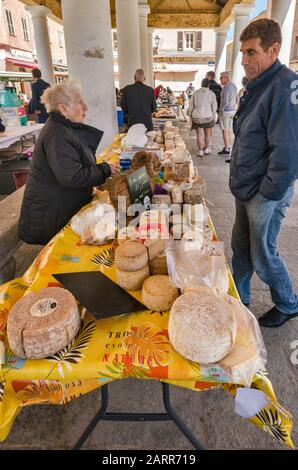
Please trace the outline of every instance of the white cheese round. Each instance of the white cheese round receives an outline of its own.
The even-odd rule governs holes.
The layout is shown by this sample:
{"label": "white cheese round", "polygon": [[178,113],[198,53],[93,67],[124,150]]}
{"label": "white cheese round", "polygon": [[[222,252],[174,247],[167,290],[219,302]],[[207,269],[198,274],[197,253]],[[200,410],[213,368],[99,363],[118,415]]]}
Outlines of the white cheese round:
{"label": "white cheese round", "polygon": [[219,361],[231,351],[235,344],[236,330],[236,322],[232,308],[226,301],[217,296],[210,290],[206,288],[187,292],[179,297],[172,306],[169,319],[169,337],[173,346],[181,355],[190,360],[204,364],[214,363]]}

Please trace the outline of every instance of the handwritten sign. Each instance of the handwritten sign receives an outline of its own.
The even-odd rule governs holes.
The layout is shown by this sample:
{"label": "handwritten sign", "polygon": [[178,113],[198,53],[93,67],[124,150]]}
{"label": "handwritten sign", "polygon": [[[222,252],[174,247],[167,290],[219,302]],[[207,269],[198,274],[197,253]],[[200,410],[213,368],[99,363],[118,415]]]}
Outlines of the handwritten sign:
{"label": "handwritten sign", "polygon": [[143,204],[145,205],[150,204],[150,200],[152,196],[152,193],[149,179],[147,171],[145,167],[143,167],[128,175],[127,174],[127,179],[132,202],[136,204]]}

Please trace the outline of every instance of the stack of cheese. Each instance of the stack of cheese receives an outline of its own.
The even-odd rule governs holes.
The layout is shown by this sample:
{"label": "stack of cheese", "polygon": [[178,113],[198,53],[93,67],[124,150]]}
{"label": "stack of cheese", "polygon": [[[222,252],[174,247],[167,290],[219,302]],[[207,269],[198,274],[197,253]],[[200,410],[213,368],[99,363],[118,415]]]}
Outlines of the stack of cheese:
{"label": "stack of cheese", "polygon": [[14,354],[18,356],[33,359],[40,359],[56,353],[68,345],[78,332],[80,324],[80,316],[78,307],[75,299],[70,292],[62,288],[44,288],[38,293],[31,293],[25,296],[15,303],[10,312],[8,317],[7,328],[7,336],[10,347]]}
{"label": "stack of cheese", "polygon": [[177,288],[171,284],[169,276],[163,275],[155,275],[150,277],[144,282],[142,290],[142,300],[148,309],[161,312],[162,311],[167,311],[172,307],[173,303],[178,297],[179,293]]}
{"label": "stack of cheese", "polygon": [[225,357],[233,349],[235,342],[237,326],[233,311],[228,302],[214,294],[212,290],[207,288],[202,288],[186,292],[177,299],[173,305],[170,313],[169,324],[169,338],[174,348],[184,357],[190,360],[204,364],[214,363],[219,361]]}
{"label": "stack of cheese", "polygon": [[117,247],[115,254],[116,274],[116,282],[123,288],[130,291],[136,291],[141,289],[144,281],[149,277],[148,256],[146,247],[142,244],[136,241],[126,241]]}

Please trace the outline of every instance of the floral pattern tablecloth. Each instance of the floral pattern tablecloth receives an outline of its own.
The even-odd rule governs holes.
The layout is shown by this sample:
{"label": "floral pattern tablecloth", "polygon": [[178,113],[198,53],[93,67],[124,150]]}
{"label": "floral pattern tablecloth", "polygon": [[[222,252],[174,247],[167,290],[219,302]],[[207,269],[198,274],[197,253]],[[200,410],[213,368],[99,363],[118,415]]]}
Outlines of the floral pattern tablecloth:
{"label": "floral pattern tablecloth", "polygon": [[[6,338],[6,324],[9,311],[14,303],[29,292],[38,292],[42,287],[60,286],[52,274],[68,272],[93,271],[101,271],[111,279],[115,280],[114,258],[116,241],[99,247],[82,245],[79,240],[68,225],[51,240],[22,277],[0,286],[0,337],[5,343],[5,362],[0,369],[0,440],[5,440],[10,431],[16,416],[23,406],[43,403],[64,404],[111,381],[129,377],[158,380],[197,391],[222,387],[234,396],[241,385],[229,383],[228,378],[213,367],[202,367],[197,363],[186,360],[173,349],[168,339],[168,324],[169,312],[145,311],[96,321],[90,313],[86,315],[77,336],[68,347],[54,355],[42,360],[29,360],[18,358],[10,351]],[[294,447],[291,440],[292,416],[278,404],[272,385],[265,370],[255,374],[251,388],[263,391],[269,404],[249,420],[256,425],[290,447]],[[117,154],[113,151],[119,147],[119,138],[100,156],[100,160],[116,161]],[[237,298],[237,292],[230,272],[230,294]],[[140,301],[140,293],[133,294]]]}

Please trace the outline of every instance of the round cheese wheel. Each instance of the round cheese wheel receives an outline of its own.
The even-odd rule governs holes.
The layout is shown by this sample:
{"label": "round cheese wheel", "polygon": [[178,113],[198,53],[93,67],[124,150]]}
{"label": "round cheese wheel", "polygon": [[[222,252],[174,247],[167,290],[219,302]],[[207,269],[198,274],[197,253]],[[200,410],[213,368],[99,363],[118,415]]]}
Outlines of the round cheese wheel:
{"label": "round cheese wheel", "polygon": [[80,318],[79,309],[76,301],[72,294],[63,288],[54,287],[41,289],[40,293],[31,293],[25,296],[15,303],[10,312],[8,317],[7,330],[7,336],[10,347],[14,354],[18,356],[33,359],[40,359],[56,353],[68,345],[78,332],[80,324]]}
{"label": "round cheese wheel", "polygon": [[145,280],[142,290],[142,300],[145,305],[149,309],[157,311],[165,311],[170,309],[173,303],[179,294],[177,288],[171,284],[169,276],[163,275],[154,275]]}
{"label": "round cheese wheel", "polygon": [[168,330],[170,340],[173,346],[181,355],[190,360],[204,364],[214,363],[217,362],[227,355],[234,348],[236,333],[236,322],[232,308],[226,301],[217,296],[209,289],[205,288],[187,292],[180,296],[173,305],[170,313]]}
{"label": "round cheese wheel", "polygon": [[133,241],[128,241],[118,246],[115,252],[115,259],[116,267],[121,270],[130,272],[139,270],[145,267],[148,262],[148,256],[146,247],[140,243]]}
{"label": "round cheese wheel", "polygon": [[135,271],[123,271],[117,268],[116,269],[116,282],[124,289],[132,291],[137,291],[141,289],[144,281],[150,276],[149,269],[147,263],[142,269]]}
{"label": "round cheese wheel", "polygon": [[153,275],[168,275],[168,273],[167,260],[166,255],[159,255],[157,256],[151,260],[149,260],[149,266],[150,274]]}

